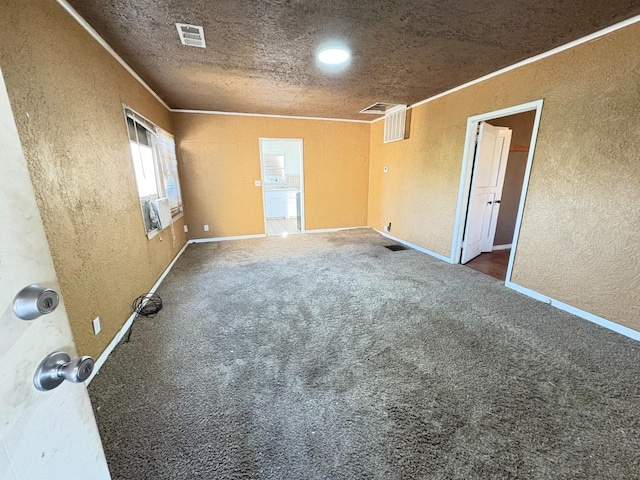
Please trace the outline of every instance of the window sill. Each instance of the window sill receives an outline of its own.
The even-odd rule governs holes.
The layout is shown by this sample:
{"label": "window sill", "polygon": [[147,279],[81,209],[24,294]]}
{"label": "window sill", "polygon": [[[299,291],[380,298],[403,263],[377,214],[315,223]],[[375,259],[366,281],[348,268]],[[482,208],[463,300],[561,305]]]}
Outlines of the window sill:
{"label": "window sill", "polygon": [[[146,235],[148,240],[152,239],[156,236],[161,233],[162,230],[158,228],[154,229],[156,230],[149,231]],[[180,212],[179,214],[173,217],[172,216],[172,220],[171,225],[173,225],[176,221],[184,216],[184,212]],[[169,227],[164,227],[167,228],[171,228]]]}

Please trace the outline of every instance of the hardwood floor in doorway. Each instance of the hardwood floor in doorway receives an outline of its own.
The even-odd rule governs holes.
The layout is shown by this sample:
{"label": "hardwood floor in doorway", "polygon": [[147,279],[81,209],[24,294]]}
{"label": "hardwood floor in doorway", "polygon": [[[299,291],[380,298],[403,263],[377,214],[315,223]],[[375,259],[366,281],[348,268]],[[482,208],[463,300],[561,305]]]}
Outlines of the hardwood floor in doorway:
{"label": "hardwood floor in doorway", "polygon": [[493,277],[502,281],[504,281],[506,277],[506,273],[510,254],[510,250],[500,250],[492,252],[483,253],[465,264],[467,266],[475,270]]}

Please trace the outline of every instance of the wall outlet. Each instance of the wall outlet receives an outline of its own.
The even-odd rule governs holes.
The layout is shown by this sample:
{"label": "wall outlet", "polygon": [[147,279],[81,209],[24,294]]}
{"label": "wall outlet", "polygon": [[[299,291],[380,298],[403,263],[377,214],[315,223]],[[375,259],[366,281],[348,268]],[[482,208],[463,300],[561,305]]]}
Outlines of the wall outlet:
{"label": "wall outlet", "polygon": [[188,232],[188,226],[186,225],[184,225],[184,231],[185,233]]}
{"label": "wall outlet", "polygon": [[208,232],[209,230],[209,226],[210,225],[206,224],[204,226],[204,231]]}
{"label": "wall outlet", "polygon": [[100,320],[99,316],[92,321],[94,333],[94,335],[96,335],[101,332],[101,327]]}
{"label": "wall outlet", "polygon": [[388,224],[384,226],[384,231],[389,232],[390,232],[391,228],[391,222],[388,223]]}

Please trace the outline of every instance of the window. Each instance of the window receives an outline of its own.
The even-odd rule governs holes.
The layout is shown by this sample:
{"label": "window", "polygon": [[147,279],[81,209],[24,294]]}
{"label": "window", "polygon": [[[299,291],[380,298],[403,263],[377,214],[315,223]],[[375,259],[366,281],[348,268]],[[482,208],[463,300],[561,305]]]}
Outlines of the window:
{"label": "window", "polygon": [[178,167],[173,136],[127,107],[125,107],[130,149],[136,182],[146,233],[150,239],[162,229],[170,225],[181,215],[183,210],[178,172]]}
{"label": "window", "polygon": [[263,155],[263,161],[264,179],[265,183],[271,183],[284,182],[286,181],[285,170],[285,155],[281,154]]}

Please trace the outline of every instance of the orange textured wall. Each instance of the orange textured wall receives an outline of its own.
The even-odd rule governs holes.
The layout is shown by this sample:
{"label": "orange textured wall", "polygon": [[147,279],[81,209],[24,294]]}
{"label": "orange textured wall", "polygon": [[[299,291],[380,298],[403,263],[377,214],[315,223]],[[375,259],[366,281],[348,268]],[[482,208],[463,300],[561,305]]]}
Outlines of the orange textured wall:
{"label": "orange textured wall", "polygon": [[[149,242],[145,235],[128,147],[128,138],[121,103],[126,103],[167,130],[172,130],[168,111],[128,73],[67,13],[55,1],[37,0],[26,2],[7,0],[0,4],[3,27],[0,31],[0,63],[4,75],[65,303],[79,354],[99,356],[130,315],[132,300],[149,289],[186,241],[181,220],[176,223],[174,242],[169,228]],[[95,337],[91,322],[97,315],[101,318],[102,332]]]}
{"label": "orange textured wall", "polygon": [[[184,199],[190,238],[205,238],[260,234],[265,232],[263,212],[262,189],[253,183],[261,178],[260,165],[259,138],[303,138],[304,187],[307,229],[318,229],[361,226],[366,225],[369,163],[369,125],[363,123],[184,113],[172,113],[172,119],[176,134],[185,190]],[[209,224],[210,232],[203,231],[203,224]]]}
{"label": "orange textured wall", "polygon": [[[541,122],[512,279],[515,283],[631,328],[640,330],[640,306],[636,300],[640,286],[638,226],[640,222],[640,130],[637,125],[640,114],[640,58],[640,23],[432,101],[414,109],[409,140],[386,145],[382,143],[382,122],[374,124],[371,131],[369,225],[378,229],[391,220],[393,234],[449,258],[452,239],[467,118],[476,115],[544,98]],[[384,165],[390,166],[389,174],[381,173]]]}

